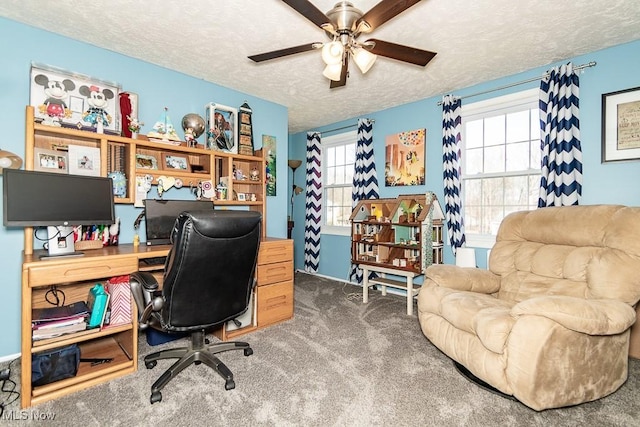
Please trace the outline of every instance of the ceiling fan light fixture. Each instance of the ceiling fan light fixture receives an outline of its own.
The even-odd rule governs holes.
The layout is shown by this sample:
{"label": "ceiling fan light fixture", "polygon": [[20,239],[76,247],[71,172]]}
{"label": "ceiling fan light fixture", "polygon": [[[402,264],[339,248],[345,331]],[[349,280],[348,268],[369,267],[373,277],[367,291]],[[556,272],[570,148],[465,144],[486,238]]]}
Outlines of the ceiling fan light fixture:
{"label": "ceiling fan light fixture", "polygon": [[363,74],[367,73],[373,65],[377,59],[377,55],[373,54],[365,49],[361,47],[357,47],[352,49],[353,57],[354,61]]}
{"label": "ceiling fan light fixture", "polygon": [[332,41],[324,45],[322,49],[322,58],[326,65],[330,65],[338,63],[341,63],[343,57],[344,51],[344,46],[338,41]]}
{"label": "ceiling fan light fixture", "polygon": [[341,76],[342,64],[340,61],[339,63],[335,64],[330,64],[326,66],[323,72],[323,75],[327,78],[334,81],[340,81]]}

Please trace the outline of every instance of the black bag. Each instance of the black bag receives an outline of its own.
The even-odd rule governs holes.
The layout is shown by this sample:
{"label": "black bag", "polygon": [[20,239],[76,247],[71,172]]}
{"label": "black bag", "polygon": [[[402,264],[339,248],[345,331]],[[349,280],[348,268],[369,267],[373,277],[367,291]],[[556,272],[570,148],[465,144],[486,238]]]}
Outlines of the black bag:
{"label": "black bag", "polygon": [[80,350],[77,344],[71,345],[32,355],[32,386],[40,386],[64,379],[74,377],[77,373],[80,361]]}

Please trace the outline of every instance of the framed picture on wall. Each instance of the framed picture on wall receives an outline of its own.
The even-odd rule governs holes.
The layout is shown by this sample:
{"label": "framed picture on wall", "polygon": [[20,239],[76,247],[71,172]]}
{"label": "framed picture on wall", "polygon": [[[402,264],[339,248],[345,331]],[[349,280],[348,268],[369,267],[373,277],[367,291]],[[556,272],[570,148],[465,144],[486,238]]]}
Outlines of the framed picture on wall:
{"label": "framed picture on wall", "polygon": [[425,146],[426,138],[426,129],[418,129],[418,130],[402,132],[392,135],[387,136],[385,142],[385,186],[400,186],[421,185],[425,185],[425,176],[426,154]]}
{"label": "framed picture on wall", "polygon": [[602,163],[606,162],[626,160],[640,160],[640,87],[629,89],[608,93],[602,95]]}
{"label": "framed picture on wall", "polygon": [[205,120],[206,124],[206,148],[208,149],[226,152],[236,154],[238,153],[237,130],[237,109],[220,104],[210,103],[205,106],[206,108]]}

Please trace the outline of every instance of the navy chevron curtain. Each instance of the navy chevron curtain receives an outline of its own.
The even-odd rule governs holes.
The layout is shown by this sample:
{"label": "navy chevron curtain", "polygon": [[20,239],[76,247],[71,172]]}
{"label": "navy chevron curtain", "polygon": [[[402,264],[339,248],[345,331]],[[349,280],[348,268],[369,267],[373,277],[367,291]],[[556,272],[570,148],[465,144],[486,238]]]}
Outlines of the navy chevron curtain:
{"label": "navy chevron curtain", "polygon": [[463,246],[466,240],[464,230],[464,223],[462,213],[461,186],[461,169],[460,165],[461,153],[460,145],[461,137],[461,99],[455,99],[453,95],[445,95],[443,99],[443,170],[445,213],[449,239],[454,255],[459,247]]}
{"label": "navy chevron curtain", "polygon": [[[352,209],[356,206],[360,200],[379,199],[379,190],[374,156],[373,141],[373,124],[371,120],[367,119],[358,119],[358,126],[355,164],[354,170],[352,192]],[[350,274],[350,279],[355,276],[357,284],[362,282],[362,270],[352,264]]]}
{"label": "navy chevron curtain", "polygon": [[579,78],[573,69],[572,62],[560,67],[554,67],[541,82],[539,106],[541,131],[542,171],[538,207],[575,205],[579,204],[582,188],[582,157],[579,127]]}
{"label": "navy chevron curtain", "polygon": [[320,245],[322,198],[321,167],[321,137],[320,133],[310,131],[307,135],[306,174],[306,195],[305,214],[304,249],[304,270],[307,272],[317,272],[319,265],[319,257]]}

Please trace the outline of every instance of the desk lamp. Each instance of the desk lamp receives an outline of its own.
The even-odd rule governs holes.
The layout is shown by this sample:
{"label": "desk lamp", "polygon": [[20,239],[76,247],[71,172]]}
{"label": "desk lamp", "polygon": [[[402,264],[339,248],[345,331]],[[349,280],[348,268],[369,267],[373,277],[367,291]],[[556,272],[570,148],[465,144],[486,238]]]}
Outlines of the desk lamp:
{"label": "desk lamp", "polygon": [[291,232],[294,226],[293,216],[294,214],[294,196],[295,196],[303,192],[303,188],[299,187],[295,184],[295,172],[297,168],[301,166],[302,162],[301,160],[288,160],[288,165],[292,170],[292,182],[291,209],[291,214],[287,223],[288,233],[288,238],[291,238]]}
{"label": "desk lamp", "polygon": [[21,167],[23,162],[21,158],[15,154],[6,150],[0,149],[0,175],[2,174],[2,170],[6,168],[9,169],[18,169]]}

